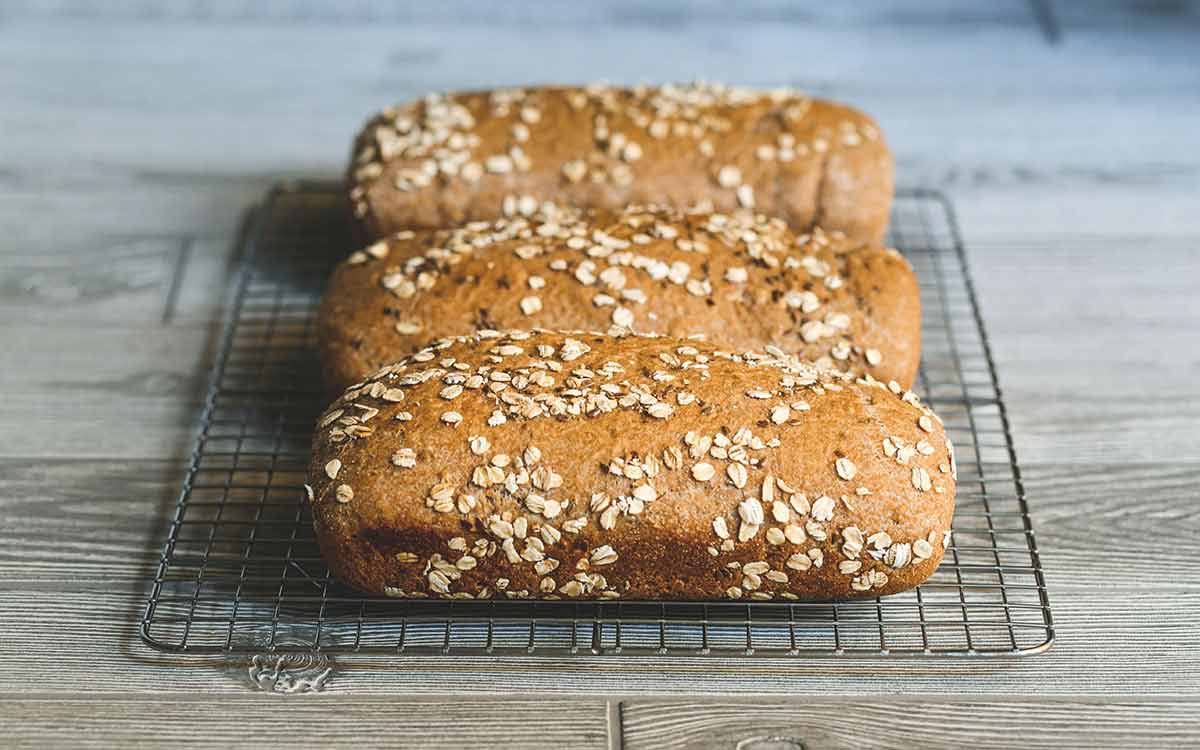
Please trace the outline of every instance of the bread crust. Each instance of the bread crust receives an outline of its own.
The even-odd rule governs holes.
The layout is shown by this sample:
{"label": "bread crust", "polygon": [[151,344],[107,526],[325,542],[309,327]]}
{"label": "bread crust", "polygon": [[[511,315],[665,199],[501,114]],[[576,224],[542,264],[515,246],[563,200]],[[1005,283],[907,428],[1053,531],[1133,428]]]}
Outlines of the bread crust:
{"label": "bread crust", "polygon": [[370,119],[357,136],[348,170],[349,203],[363,242],[405,229],[442,227],[501,216],[505,205],[523,196],[583,207],[616,209],[629,204],[706,205],[723,212],[746,206],[782,218],[799,232],[819,226],[868,241],[882,242],[893,196],[893,159],[875,122],[858,110],[789,90],[763,91],[708,84],[625,88],[551,86],[432,95],[387,109]]}
{"label": "bread crust", "polygon": [[334,575],[366,593],[408,597],[716,600],[730,598],[806,600],[882,595],[909,589],[929,577],[941,559],[955,506],[954,454],[939,420],[909,392],[775,356],[726,353],[706,344],[669,338],[541,331],[493,333],[447,340],[377,373],[365,384],[348,390],[319,420],[308,477],[317,539]]}
{"label": "bread crust", "polygon": [[543,328],[555,330],[605,330],[615,326],[682,337],[701,335],[713,343],[741,351],[773,347],[824,366],[835,366],[911,387],[920,359],[920,302],[917,278],[899,252],[818,229],[798,237],[782,222],[746,212],[726,214],[634,206],[618,212],[541,208],[530,217],[520,216],[449,230],[404,231],[354,254],[334,271],[318,316],[318,337],[328,383],[339,390],[384,365],[409,354],[430,341],[479,329]]}

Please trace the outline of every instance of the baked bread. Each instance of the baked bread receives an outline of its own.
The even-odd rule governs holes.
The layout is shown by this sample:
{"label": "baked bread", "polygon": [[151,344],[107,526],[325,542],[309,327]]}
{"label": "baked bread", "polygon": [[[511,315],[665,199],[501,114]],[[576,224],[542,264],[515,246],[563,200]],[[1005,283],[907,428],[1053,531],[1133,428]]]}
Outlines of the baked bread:
{"label": "baked bread", "polygon": [[350,202],[365,242],[404,229],[454,226],[467,221],[495,219],[522,200],[549,200],[582,207],[617,209],[630,204],[668,204],[686,208],[702,202],[722,212],[745,206],[782,218],[799,232],[818,226],[869,241],[882,242],[893,195],[893,160],[873,120],[857,110],[788,90],[765,91],[701,84],[615,88],[602,85],[493,90],[428,97],[384,110],[368,122],[357,137],[348,174]]}
{"label": "baked bread", "polygon": [[712,343],[739,351],[772,347],[827,366],[832,365],[910,387],[921,356],[919,286],[909,264],[896,252],[819,229],[797,238],[782,222],[740,211],[728,214],[631,207],[619,212],[558,209],[548,204],[525,216],[471,224],[458,230],[406,230],[352,255],[334,272],[318,317],[318,336],[328,381],[340,390],[433,340],[481,329],[542,328],[554,330],[603,330],[613,326],[680,337],[702,334]]}
{"label": "baked bread", "polygon": [[480,334],[443,341],[379,372],[341,396],[319,420],[308,477],[317,539],[333,574],[357,590],[395,596],[712,600],[723,598],[806,600],[891,594],[915,586],[932,574],[942,557],[955,503],[954,456],[940,421],[909,392],[780,357],[722,352],[709,345],[671,338],[540,331]]}

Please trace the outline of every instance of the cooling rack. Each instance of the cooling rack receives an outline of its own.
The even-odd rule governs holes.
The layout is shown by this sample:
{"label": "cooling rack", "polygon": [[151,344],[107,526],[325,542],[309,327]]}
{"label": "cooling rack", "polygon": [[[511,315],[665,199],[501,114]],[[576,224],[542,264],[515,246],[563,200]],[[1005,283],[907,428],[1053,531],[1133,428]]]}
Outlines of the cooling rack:
{"label": "cooling rack", "polygon": [[821,603],[473,602],[404,601],[363,597],[334,581],[319,554],[302,490],[312,424],[324,404],[313,346],[314,310],[329,270],[352,248],[338,184],[305,182],[278,185],[250,215],[240,238],[228,318],[200,423],[199,437],[159,563],[140,631],[144,641],[161,650],[192,653],[291,652],[564,656],[711,655],[793,658],[808,655],[1017,655],[1043,652],[1053,641],[1052,616],[1005,412],[952,207],[940,193],[918,190],[898,193],[891,225],[891,243],[903,250],[919,276],[923,308],[923,356],[916,391],[939,412],[956,447],[959,474],[952,542],[937,573],[914,591],[879,599]]}

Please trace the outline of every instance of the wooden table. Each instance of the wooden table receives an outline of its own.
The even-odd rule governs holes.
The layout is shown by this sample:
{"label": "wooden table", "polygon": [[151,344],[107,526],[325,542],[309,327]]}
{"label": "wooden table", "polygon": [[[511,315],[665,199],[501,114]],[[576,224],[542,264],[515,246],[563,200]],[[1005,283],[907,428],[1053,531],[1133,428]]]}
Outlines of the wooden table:
{"label": "wooden table", "polygon": [[[718,2],[489,7],[454,1],[415,11],[380,2],[18,2],[0,4],[0,541],[0,746],[268,745],[450,747],[935,747],[1196,746],[1200,741],[1200,589],[1192,556],[1200,531],[1200,397],[1200,247],[1200,18],[1189,4],[1087,9],[1044,2],[861,4],[831,9],[765,1],[735,12]],[[698,77],[801,88],[850,100],[877,115],[895,149],[902,183],[944,189],[959,210],[1023,466],[1059,632],[1050,653],[1025,659],[713,661],[338,658],[322,695],[285,697],[256,691],[241,659],[170,657],[143,646],[136,628],[191,444],[219,324],[233,235],[242,211],[280,177],[337,177],[353,130],[374,107],[435,89],[547,80],[670,80]]]}

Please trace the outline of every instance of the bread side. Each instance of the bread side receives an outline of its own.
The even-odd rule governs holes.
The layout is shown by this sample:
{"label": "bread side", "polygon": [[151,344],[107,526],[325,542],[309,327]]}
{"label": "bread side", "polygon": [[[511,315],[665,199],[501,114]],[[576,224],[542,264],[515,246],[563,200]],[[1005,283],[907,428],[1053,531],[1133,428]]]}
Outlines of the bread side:
{"label": "bread side", "polygon": [[686,208],[702,202],[721,212],[748,207],[781,217],[799,232],[819,226],[865,240],[882,242],[893,195],[893,160],[874,121],[855,109],[787,90],[764,91],[704,84],[654,87],[539,87],[434,95],[385,110],[370,120],[357,137],[348,174],[350,203],[365,240],[405,229],[449,227],[466,221],[495,219],[519,200],[549,200],[584,207],[615,209],[630,204],[660,203]]}
{"label": "bread side", "polygon": [[919,287],[910,266],[897,252],[821,230],[797,237],[781,222],[741,211],[728,214],[634,207],[618,212],[544,208],[531,215],[478,223],[456,230],[402,232],[350,256],[334,273],[319,313],[318,334],[328,382],[341,389],[434,340],[479,329],[545,328],[555,330],[604,330],[613,327],[684,337],[701,335],[714,344],[738,350],[762,350],[768,346],[820,364],[864,373],[910,387],[921,356]]}
{"label": "bread side", "polygon": [[593,333],[509,332],[447,340],[383,370],[336,401],[319,421],[309,473],[315,530],[332,572],[347,584],[368,593],[410,597],[608,598],[698,600],[741,598],[789,600],[870,596],[904,591],[929,577],[942,557],[953,514],[955,487],[954,455],[939,420],[909,392],[765,355],[737,355],[668,337],[613,337]]}

